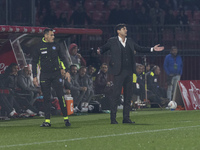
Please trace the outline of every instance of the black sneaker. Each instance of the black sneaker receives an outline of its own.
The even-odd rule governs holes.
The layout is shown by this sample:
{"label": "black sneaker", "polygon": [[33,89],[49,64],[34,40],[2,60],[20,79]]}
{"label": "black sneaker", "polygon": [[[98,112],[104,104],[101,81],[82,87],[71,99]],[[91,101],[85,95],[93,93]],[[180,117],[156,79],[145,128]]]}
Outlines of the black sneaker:
{"label": "black sneaker", "polygon": [[117,124],[119,123],[115,120],[111,120],[111,124]]}
{"label": "black sneaker", "polygon": [[47,122],[43,122],[40,126],[41,127],[51,127],[51,124]]}
{"label": "black sneaker", "polygon": [[69,119],[65,120],[64,119],[65,125],[66,126],[71,126],[71,122],[70,124]]}

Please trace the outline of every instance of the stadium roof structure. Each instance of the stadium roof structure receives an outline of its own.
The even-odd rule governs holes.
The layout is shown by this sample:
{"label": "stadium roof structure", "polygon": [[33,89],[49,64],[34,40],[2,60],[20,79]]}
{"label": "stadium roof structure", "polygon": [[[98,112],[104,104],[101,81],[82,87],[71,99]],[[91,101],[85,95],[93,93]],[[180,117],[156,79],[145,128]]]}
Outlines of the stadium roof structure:
{"label": "stadium roof structure", "polygon": [[[27,65],[27,58],[25,58],[24,53],[29,54],[27,55],[31,54],[33,47],[40,41],[42,36],[43,36],[43,32],[47,27],[40,27],[22,26],[18,26],[0,25],[0,74],[10,63],[15,62],[23,66]],[[53,28],[56,37],[56,41],[60,42],[60,46],[61,46],[67,50],[67,46],[65,41],[69,36],[74,35],[94,35],[94,36],[102,34],[102,30],[98,29],[77,28],[59,28],[55,27],[57,28]]]}
{"label": "stadium roof structure", "polygon": [[[29,33],[42,34],[44,30],[45,29],[48,27],[38,27],[22,26],[14,26],[4,25],[0,25],[0,32],[9,33]],[[102,34],[102,30],[98,29],[94,29],[80,28],[59,28],[55,27],[57,28],[52,28],[55,30],[55,34],[81,34],[96,35],[100,35]]]}
{"label": "stadium roof structure", "polygon": [[[0,25],[0,48],[3,44],[3,43],[7,41],[7,40],[17,36],[17,37],[24,36],[39,36],[43,35],[43,31],[48,27],[40,27],[22,26],[14,26],[4,25]],[[59,28],[55,27],[57,28],[53,28],[55,32],[56,36],[62,37],[67,37],[67,36],[76,34],[81,35],[85,34],[88,35],[100,35],[102,34],[102,30],[98,29],[94,29],[80,28]]]}

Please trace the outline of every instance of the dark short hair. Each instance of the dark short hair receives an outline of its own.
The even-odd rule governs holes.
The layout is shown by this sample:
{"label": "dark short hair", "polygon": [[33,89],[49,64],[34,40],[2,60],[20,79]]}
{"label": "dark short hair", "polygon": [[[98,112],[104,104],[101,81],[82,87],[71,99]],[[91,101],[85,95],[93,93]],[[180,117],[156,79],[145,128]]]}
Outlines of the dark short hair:
{"label": "dark short hair", "polygon": [[81,66],[79,70],[86,69],[86,67],[85,66]]}
{"label": "dark short hair", "polygon": [[51,28],[46,28],[43,33],[44,35],[49,33],[49,31],[53,31],[53,29]]}
{"label": "dark short hair", "polygon": [[176,46],[172,46],[171,49],[171,50],[176,49],[178,48]]}
{"label": "dark short hair", "polygon": [[101,68],[103,65],[108,66],[106,63],[102,63]]}
{"label": "dark short hair", "polygon": [[12,72],[12,68],[15,66],[19,66],[18,65],[17,63],[12,63],[6,68],[5,73],[7,75],[8,75]]}
{"label": "dark short hair", "polygon": [[72,67],[76,67],[78,66],[73,64],[71,65],[70,66],[70,71]]}
{"label": "dark short hair", "polygon": [[95,66],[89,65],[88,68],[88,70],[93,68]]}
{"label": "dark short hair", "polygon": [[126,24],[122,23],[120,24],[119,24],[115,26],[115,34],[119,34],[117,32],[117,30],[121,30],[122,28],[126,27]]}

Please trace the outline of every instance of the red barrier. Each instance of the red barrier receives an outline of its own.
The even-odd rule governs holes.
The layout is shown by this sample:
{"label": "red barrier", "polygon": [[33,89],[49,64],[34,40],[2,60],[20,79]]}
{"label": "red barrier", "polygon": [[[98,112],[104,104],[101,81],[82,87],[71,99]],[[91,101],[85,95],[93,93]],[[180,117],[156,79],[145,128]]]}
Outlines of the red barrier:
{"label": "red barrier", "polygon": [[177,85],[173,99],[174,100],[176,101],[178,105],[184,105],[185,109],[188,110],[195,110],[200,109],[200,80],[186,80],[184,81],[179,81]]}

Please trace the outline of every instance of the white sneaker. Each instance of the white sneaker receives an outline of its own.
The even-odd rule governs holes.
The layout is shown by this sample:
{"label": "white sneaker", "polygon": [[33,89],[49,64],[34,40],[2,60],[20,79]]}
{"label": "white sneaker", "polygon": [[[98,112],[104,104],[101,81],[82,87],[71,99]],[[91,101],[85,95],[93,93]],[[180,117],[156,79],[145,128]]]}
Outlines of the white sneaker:
{"label": "white sneaker", "polygon": [[40,111],[39,112],[40,115],[44,115],[44,112]]}
{"label": "white sneaker", "polygon": [[91,111],[95,108],[94,107],[93,105],[89,105],[88,108],[89,111]]}
{"label": "white sneaker", "polygon": [[35,115],[33,116],[38,115],[29,109],[27,109],[26,112],[30,115]]}
{"label": "white sneaker", "polygon": [[81,110],[81,112],[85,112],[83,113],[88,112],[88,108],[87,107],[83,107]]}
{"label": "white sneaker", "polygon": [[78,109],[77,105],[74,109],[74,113],[82,112]]}
{"label": "white sneaker", "polygon": [[40,111],[39,111],[38,115],[41,117],[44,117],[44,112]]}
{"label": "white sneaker", "polygon": [[13,111],[8,115],[11,116],[16,116],[17,114],[14,108]]}

